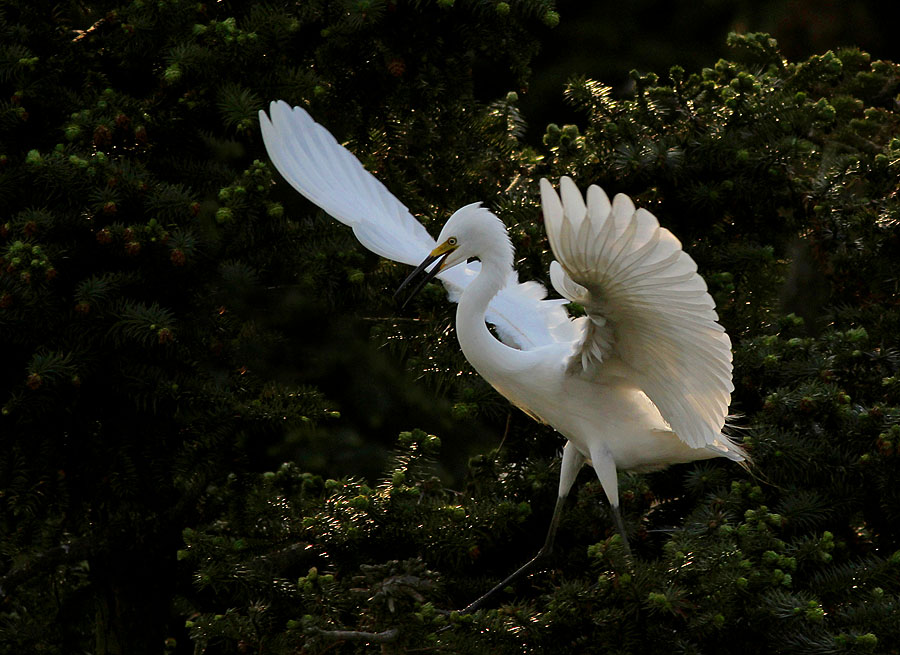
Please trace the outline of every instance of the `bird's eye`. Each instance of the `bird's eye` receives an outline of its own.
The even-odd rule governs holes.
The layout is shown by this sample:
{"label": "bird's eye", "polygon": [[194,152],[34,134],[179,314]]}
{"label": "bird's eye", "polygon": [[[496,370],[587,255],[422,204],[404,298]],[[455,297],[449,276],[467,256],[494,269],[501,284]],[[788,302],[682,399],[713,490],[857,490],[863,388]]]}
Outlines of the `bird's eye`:
{"label": "bird's eye", "polygon": [[456,237],[450,237],[447,242],[449,244],[447,245],[453,246],[457,245],[457,241]]}

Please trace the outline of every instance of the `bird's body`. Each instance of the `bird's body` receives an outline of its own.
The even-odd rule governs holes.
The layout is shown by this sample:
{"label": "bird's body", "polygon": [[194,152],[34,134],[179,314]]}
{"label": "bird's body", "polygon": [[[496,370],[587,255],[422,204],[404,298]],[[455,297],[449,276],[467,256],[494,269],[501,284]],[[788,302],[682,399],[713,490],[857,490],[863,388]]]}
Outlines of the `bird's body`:
{"label": "bird's body", "polygon": [[[646,210],[636,208],[626,196],[618,195],[611,203],[600,187],[590,186],[586,201],[570,178],[561,178],[559,195],[546,180],[540,180],[544,221],[555,260],[549,272],[554,287],[565,300],[546,300],[543,286],[519,282],[513,266],[513,248],[502,220],[476,203],[459,209],[448,220],[435,242],[397,199],[303,110],[278,101],[270,106],[271,120],[260,111],[264,142],[277,168],[298,191],[353,229],[360,241],[376,253],[409,264],[421,263],[400,288],[427,271],[424,282],[436,276],[443,281],[452,300],[457,301],[456,330],[462,351],[475,370],[509,401],[537,419],[552,426],[569,441],[564,449],[557,507],[544,550],[550,549],[562,502],[583,463],[591,462],[611,503],[620,533],[625,537],[618,506],[617,470],[655,470],[671,464],[722,456],[742,462],[743,450],[722,433],[733,388],[730,341],[717,320],[714,305],[692,259],[682,250],[680,242]],[[572,320],[561,306],[568,301],[580,304],[587,315]],[[485,323],[493,324],[502,341],[495,337]]]}
{"label": "bird's body", "polygon": [[673,464],[720,456],[718,452],[705,448],[691,448],[676,436],[647,395],[631,382],[628,367],[616,358],[611,358],[592,376],[568,371],[568,363],[575,352],[575,342],[558,342],[527,350],[516,349],[497,340],[486,327],[484,318],[489,302],[505,283],[507,273],[505,265],[498,265],[489,257],[481,256],[482,270],[463,292],[456,313],[456,331],[461,348],[467,360],[480,375],[513,404],[541,422],[551,425],[571,442],[586,459],[591,460],[591,450],[604,445],[609,451],[618,470],[649,471]]}
{"label": "bird's body", "polygon": [[[503,222],[476,204],[458,210],[446,223],[438,240],[439,246],[429,259],[444,257],[434,270],[442,270],[473,257],[481,260],[481,269],[460,295],[456,316],[456,331],[462,351],[475,370],[509,401],[537,419],[552,426],[568,440],[558,494],[564,499],[582,462],[591,462],[613,507],[618,508],[617,470],[651,471],[675,464],[721,456],[742,459],[741,450],[720,432],[725,420],[726,401],[711,430],[700,421],[707,431],[697,447],[680,438],[639,384],[642,374],[616,344],[628,344],[628,320],[619,319],[625,326],[615,326],[612,318],[596,317],[582,321],[580,336],[524,350],[504,344],[493,336],[484,322],[492,300],[508,284],[514,254]],[[711,302],[704,286],[695,288],[696,269],[677,241],[666,243],[664,231],[662,244],[647,237],[637,248],[652,253],[656,247],[664,251],[650,261],[657,269],[646,285],[652,290],[676,278],[675,288],[709,315]],[[722,329],[714,322],[704,328],[711,331],[711,347],[731,345]],[[725,367],[713,359],[711,371],[727,368],[729,376],[717,374],[713,378],[730,392],[730,349]],[[626,261],[635,249],[633,234],[631,246],[616,254]],[[592,306],[589,292],[583,287],[578,298]],[[574,210],[588,220],[588,208],[582,205]],[[656,234],[662,230],[648,213],[643,219],[653,221]],[[709,413],[709,402],[698,404],[700,410]],[[615,222],[611,209],[601,217]],[[570,190],[574,185],[564,177],[563,188]],[[575,288],[567,277],[559,286]],[[616,317],[616,309],[606,308],[607,315]],[[565,475],[566,458],[571,463],[569,475]],[[546,183],[544,189],[545,212],[548,203]],[[593,270],[598,263],[582,262]],[[598,348],[590,348],[593,341],[600,341]],[[675,276],[664,274],[673,267]],[[602,226],[596,226],[595,233],[602,233]],[[580,235],[590,237],[590,229]],[[668,353],[677,359],[681,353]],[[678,298],[668,301],[677,306]]]}

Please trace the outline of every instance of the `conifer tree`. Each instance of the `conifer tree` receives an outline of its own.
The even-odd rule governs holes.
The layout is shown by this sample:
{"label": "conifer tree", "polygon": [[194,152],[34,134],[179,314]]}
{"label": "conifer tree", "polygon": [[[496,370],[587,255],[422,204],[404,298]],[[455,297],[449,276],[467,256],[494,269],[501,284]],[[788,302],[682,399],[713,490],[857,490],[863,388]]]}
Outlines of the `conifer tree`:
{"label": "conifer tree", "polygon": [[[55,5],[41,2],[4,3],[0,17],[0,251],[0,341],[4,348],[0,402],[0,642],[4,651],[121,653],[160,652],[167,637],[189,652],[176,595],[195,598],[190,572],[176,563],[183,530],[220,521],[232,484],[261,499],[250,472],[265,460],[264,452],[288,440],[307,462],[326,461],[340,439],[332,402],[301,381],[312,354],[294,340],[301,325],[372,299],[380,264],[355,251],[348,236],[274,184],[275,174],[263,160],[255,114],[276,96],[313,107],[343,137],[368,149],[373,167],[400,151],[385,168],[388,179],[446,179],[460,191],[475,173],[465,167],[480,151],[466,127],[482,118],[473,96],[475,85],[502,71],[512,82],[523,77],[534,48],[533,32],[554,16],[545,2],[523,3],[510,13],[474,3],[310,2],[295,6],[136,0]],[[432,171],[434,145],[446,141],[458,148],[463,176],[438,176]],[[424,209],[446,191],[435,187],[431,200],[406,184],[408,202]],[[487,31],[503,37],[487,42]]]}
{"label": "conifer tree", "polygon": [[[418,430],[400,435],[396,463],[376,485],[350,478],[321,480],[287,465],[267,478],[265,497],[280,499],[267,527],[247,525],[246,507],[232,509],[233,520],[188,535],[182,553],[218,601],[192,605],[191,635],[206,652],[226,651],[232,645],[292,652],[442,650],[467,653],[700,652],[891,652],[900,639],[897,629],[900,557],[896,532],[897,305],[890,253],[896,249],[898,119],[893,102],[900,86],[900,68],[849,49],[788,63],[768,36],[732,37],[735,58],[691,75],[675,67],[664,84],[656,75],[634,73],[634,97],[620,100],[595,80],[574,80],[566,94],[586,118],[583,126],[548,126],[543,161],[525,146],[511,148],[522,175],[488,203],[507,221],[516,244],[522,276],[542,276],[550,257],[538,220],[536,177],[567,174],[632,194],[682,237],[706,277],[736,349],[736,426],[754,460],[748,472],[726,462],[703,462],[647,476],[622,475],[623,506],[637,558],[627,562],[597,482],[585,472],[563,519],[556,554],[535,573],[508,590],[495,606],[466,616],[456,611],[528,558],[540,544],[555,494],[557,437],[523,416],[511,414],[502,448],[472,460],[465,490],[449,491],[433,474],[439,439]],[[415,334],[405,327],[383,328],[379,338],[403,344],[411,366],[423,366],[437,388],[456,397],[460,412],[492,414],[501,405],[476,377],[455,375],[465,369],[445,331],[451,311],[437,286],[414,309],[441,338]],[[280,548],[267,540],[276,525],[284,532]],[[240,539],[253,554],[233,553],[232,540]]]}
{"label": "conifer tree", "polygon": [[[897,454],[900,450],[900,312],[896,298],[899,67],[850,48],[790,63],[764,34],[732,38],[734,56],[698,73],[634,74],[634,96],[619,98],[597,80],[573,80],[565,94],[583,117],[579,125],[548,126],[542,149],[524,145],[515,92],[526,76],[538,32],[559,19],[548,2],[310,2],[292,6],[135,0],[55,8],[23,3],[0,13],[0,258],[0,342],[4,346],[0,419],[0,645],[11,652],[129,652],[284,653],[445,651],[465,653],[704,652],[892,652],[900,642]],[[631,194],[679,236],[704,275],[735,346],[737,423],[755,462],[748,473],[727,462],[705,462],[619,481],[635,559],[626,561],[598,483],[585,471],[573,491],[552,557],[486,608],[468,616],[455,612],[534,554],[556,497],[558,435],[510,409],[468,366],[458,350],[444,291],[434,284],[400,317],[388,296],[405,271],[361,252],[349,233],[294,196],[266,162],[254,116],[275,97],[307,106],[433,229],[461,204],[481,199],[508,223],[523,278],[544,279],[550,255],[540,222],[536,179],[563,175]],[[410,426],[398,436],[391,463],[377,479],[335,475],[322,466],[344,442],[331,398],[300,382],[317,361],[300,336],[353,317],[368,317],[373,342],[405,365],[421,387],[452,406],[451,419],[471,426],[482,449],[454,489],[440,476],[441,438]],[[267,449],[294,459],[260,474]],[[487,79],[502,87],[488,104],[475,99]]]}

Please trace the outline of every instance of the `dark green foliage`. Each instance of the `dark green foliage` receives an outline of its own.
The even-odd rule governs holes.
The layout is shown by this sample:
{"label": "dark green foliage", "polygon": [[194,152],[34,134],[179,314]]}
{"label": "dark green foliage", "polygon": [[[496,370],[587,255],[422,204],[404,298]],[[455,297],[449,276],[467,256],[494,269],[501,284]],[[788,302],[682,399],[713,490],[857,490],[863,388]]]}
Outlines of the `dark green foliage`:
{"label": "dark green foliage", "polygon": [[[644,653],[895,652],[900,641],[900,468],[900,312],[897,291],[900,69],[851,48],[790,63],[765,35],[733,37],[734,56],[698,73],[633,74],[634,96],[622,99],[594,80],[574,79],[565,95],[582,117],[580,125],[548,126],[543,150],[524,147],[516,94],[536,47],[533,34],[560,19],[548,2],[306,2],[293,6],[139,0],[54,7],[23,3],[0,12],[0,341],[4,346],[0,427],[0,645],[9,652],[275,652]],[[255,113],[276,97],[306,106],[433,229],[461,204],[481,199],[507,221],[523,279],[543,279],[550,256],[540,220],[536,179],[563,175],[631,194],[677,234],[704,274],[735,347],[735,427],[755,460],[748,471],[718,460],[620,480],[625,518],[636,559],[627,563],[598,481],[585,469],[566,508],[553,556],[473,616],[456,612],[531,556],[542,541],[557,489],[559,436],[514,411],[472,371],[458,350],[445,294],[434,284],[400,317],[388,290],[402,279],[403,268],[363,252],[348,231],[300,200],[265,163]],[[411,427],[421,415],[441,428],[444,442],[422,430],[402,433],[385,465],[382,435]],[[407,376],[390,368],[389,357],[406,365]],[[459,472],[474,442],[481,451]]]}
{"label": "dark green foliage", "polygon": [[[512,83],[525,76],[536,43],[529,35],[550,14],[547,2],[524,3],[504,14],[474,3],[315,2],[296,7],[138,0],[128,3],[5,3],[0,11],[0,338],[5,347],[0,398],[0,643],[5,652],[159,652],[167,638],[183,652],[192,649],[173,597],[209,597],[175,561],[185,527],[216,524],[241,502],[251,517],[267,492],[250,472],[270,465],[267,453],[279,453],[321,472],[331,463],[369,472],[381,470],[385,451],[376,440],[362,446],[353,423],[338,424],[337,404],[312,383],[325,377],[319,369],[338,352],[356,357],[357,374],[344,376],[339,396],[360,388],[360,378],[385,363],[362,348],[359,322],[343,317],[348,307],[364,306],[385,316],[383,287],[400,273],[359,252],[351,236],[280,187],[262,155],[256,114],[273,98],[306,104],[340,135],[367,149],[372,166],[389,160],[398,166],[387,179],[425,180],[430,200],[402,184],[410,204],[429,208],[447,199],[447,188],[429,186],[438,144],[449,140],[464,156],[453,180],[459,196],[476,178],[487,187],[507,178],[515,140],[495,118],[513,107],[479,108],[474,96],[478,85],[502,72]],[[387,407],[425,405],[424,399],[382,391],[379,401]],[[241,480],[247,495],[227,504],[231,475]],[[470,165],[487,151],[475,146],[493,131],[483,170]],[[383,386],[396,389],[398,373],[382,370]]]}

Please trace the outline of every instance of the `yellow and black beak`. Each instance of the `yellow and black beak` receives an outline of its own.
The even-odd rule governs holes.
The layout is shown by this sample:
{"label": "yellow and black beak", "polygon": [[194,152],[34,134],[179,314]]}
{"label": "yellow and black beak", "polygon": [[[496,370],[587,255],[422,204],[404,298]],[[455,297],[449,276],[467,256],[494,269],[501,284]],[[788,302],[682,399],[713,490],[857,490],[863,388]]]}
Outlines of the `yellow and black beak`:
{"label": "yellow and black beak", "polygon": [[440,272],[447,257],[458,247],[455,243],[451,244],[449,240],[433,250],[425,260],[414,269],[398,288],[394,294],[395,298],[418,276],[424,272],[428,266],[437,260],[440,260],[416,285],[406,300],[402,303],[401,307],[405,307],[413,297],[417,295],[426,284],[430,281]]}

